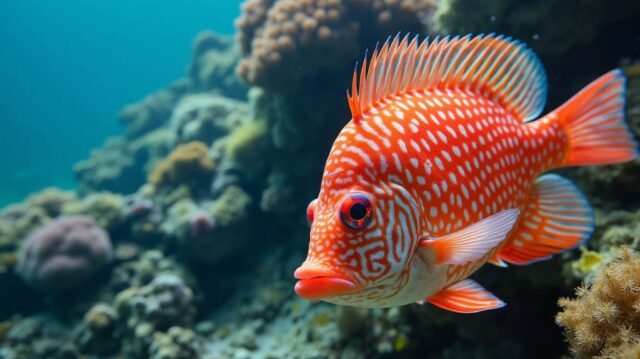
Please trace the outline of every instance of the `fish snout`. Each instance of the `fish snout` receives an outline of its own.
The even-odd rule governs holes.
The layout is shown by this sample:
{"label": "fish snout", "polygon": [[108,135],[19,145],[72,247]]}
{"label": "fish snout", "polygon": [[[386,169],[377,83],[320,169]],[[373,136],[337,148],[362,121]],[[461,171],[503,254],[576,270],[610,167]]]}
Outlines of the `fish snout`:
{"label": "fish snout", "polygon": [[294,272],[294,276],[298,281],[294,288],[297,295],[308,300],[320,300],[329,297],[343,295],[352,293],[358,290],[356,283],[349,279],[344,275],[326,266],[320,264],[305,262]]}

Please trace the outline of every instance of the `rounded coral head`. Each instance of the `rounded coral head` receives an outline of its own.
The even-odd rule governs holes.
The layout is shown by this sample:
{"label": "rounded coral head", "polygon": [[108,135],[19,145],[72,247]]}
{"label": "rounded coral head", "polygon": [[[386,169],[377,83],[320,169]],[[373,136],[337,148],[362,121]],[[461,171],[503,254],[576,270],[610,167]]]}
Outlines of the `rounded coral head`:
{"label": "rounded coral head", "polygon": [[108,234],[96,224],[92,218],[87,216],[69,216],[59,218],[31,233],[23,243],[20,249],[16,271],[28,284],[36,288],[48,291],[60,291],[79,286],[85,282],[101,268],[112,259],[112,246]]}

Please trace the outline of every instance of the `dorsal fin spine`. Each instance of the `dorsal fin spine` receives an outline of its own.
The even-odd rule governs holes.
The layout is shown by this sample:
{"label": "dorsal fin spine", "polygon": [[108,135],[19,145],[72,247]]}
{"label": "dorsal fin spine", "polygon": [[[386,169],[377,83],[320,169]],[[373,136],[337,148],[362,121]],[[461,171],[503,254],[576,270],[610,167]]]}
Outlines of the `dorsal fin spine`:
{"label": "dorsal fin spine", "polygon": [[502,36],[488,35],[436,38],[420,40],[416,37],[402,36],[398,35],[387,39],[381,47],[376,49],[371,57],[366,57],[359,74],[355,74],[352,83],[353,89],[348,98],[353,117],[356,122],[360,120],[364,112],[408,91],[455,90],[471,92],[497,102],[522,121],[527,121],[537,117],[544,105],[546,94],[546,80],[542,67],[533,53],[522,43]]}

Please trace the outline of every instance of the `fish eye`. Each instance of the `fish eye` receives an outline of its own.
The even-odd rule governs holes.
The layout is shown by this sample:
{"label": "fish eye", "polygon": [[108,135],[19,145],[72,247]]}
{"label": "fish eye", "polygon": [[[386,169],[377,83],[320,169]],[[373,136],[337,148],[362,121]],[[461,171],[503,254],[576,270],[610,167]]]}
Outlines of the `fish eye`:
{"label": "fish eye", "polygon": [[306,212],[308,224],[310,225],[313,223],[314,217],[315,205],[317,201],[317,199],[313,199],[309,204]]}
{"label": "fish eye", "polygon": [[340,217],[343,223],[348,227],[356,230],[365,228],[372,220],[373,208],[372,202],[366,194],[357,192],[348,195],[344,200],[340,208]]}

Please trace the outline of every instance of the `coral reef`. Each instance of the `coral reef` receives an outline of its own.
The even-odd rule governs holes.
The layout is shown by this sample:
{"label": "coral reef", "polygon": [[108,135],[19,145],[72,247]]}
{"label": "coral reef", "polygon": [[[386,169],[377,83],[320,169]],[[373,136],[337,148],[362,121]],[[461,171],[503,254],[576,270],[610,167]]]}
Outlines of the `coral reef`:
{"label": "coral reef", "polygon": [[236,65],[239,60],[239,52],[231,38],[221,36],[210,31],[203,31],[194,39],[192,49],[192,60],[188,72],[194,88],[198,91],[213,91],[218,93],[223,96],[238,99],[245,99],[247,90],[235,72]]}
{"label": "coral reef", "polygon": [[[564,311],[558,317],[577,356],[629,357],[638,353],[636,320],[630,293],[636,291],[637,258],[619,249],[620,244],[640,250],[640,207],[637,164],[568,170],[596,207],[596,230],[592,239],[576,251],[530,267],[500,269],[487,266],[474,275],[490,290],[510,304],[503,310],[471,316],[453,315],[427,305],[369,310],[306,302],[294,296],[292,272],[303,259],[309,235],[303,209],[317,193],[325,157],[337,132],[350,118],[344,91],[349,87],[354,63],[378,42],[399,31],[415,33],[505,31],[532,44],[549,68],[551,103],[557,103],[600,72],[622,63],[629,78],[629,117],[633,129],[640,129],[640,66],[622,57],[633,56],[625,44],[640,6],[599,0],[579,5],[560,2],[493,0],[480,4],[470,0],[250,0],[243,4],[236,40],[204,31],[192,43],[192,57],[184,78],[121,110],[124,133],[111,139],[74,168],[78,189],[70,192],[50,188],[0,212],[0,357],[17,358],[280,358],[383,358],[406,357],[459,358],[503,358],[558,357],[567,351],[560,328],[553,321],[558,297],[566,296],[579,279],[589,283],[576,300],[563,300]],[[63,270],[54,275],[52,257],[80,254],[74,276],[63,280]],[[71,215],[89,216],[94,220],[80,229],[53,231]],[[610,333],[584,346],[585,331]],[[99,256],[93,247],[110,237],[114,244],[101,247],[109,255]],[[112,259],[104,276],[89,277],[108,259]],[[45,296],[25,285],[14,269],[29,282],[45,290]],[[51,237],[47,252],[30,242]],[[620,42],[602,41],[614,35],[623,37]]]}
{"label": "coral reef", "polygon": [[6,358],[15,359],[48,358],[57,359],[81,359],[80,353],[68,335],[69,328],[47,316],[34,316],[15,323],[7,335],[7,346],[10,350],[6,353],[0,352],[0,354],[6,354]]}
{"label": "coral reef", "polygon": [[270,147],[270,143],[268,129],[265,121],[254,121],[248,122],[231,132],[226,141],[226,149],[229,159],[240,166],[250,177],[256,176],[264,169],[267,162]]}
{"label": "coral reef", "polygon": [[426,18],[436,7],[434,1],[404,0],[400,1],[314,0],[297,1],[293,0],[266,1],[262,0],[251,0],[243,3],[243,15],[235,22],[239,30],[238,40],[244,56],[238,67],[238,74],[249,83],[269,90],[284,93],[294,91],[301,86],[303,82],[328,71],[342,70],[347,63],[351,63],[364,47],[372,46],[374,42],[400,29],[411,32],[416,32],[422,29],[421,17]]}
{"label": "coral reef", "polygon": [[170,127],[175,136],[177,143],[183,143],[193,141],[200,141],[206,143],[211,143],[246,122],[249,116],[249,110],[246,103],[204,93],[197,93],[199,94],[188,95],[182,98],[178,103],[172,113],[170,120]]}
{"label": "coral reef", "polygon": [[69,216],[59,218],[32,233],[24,242],[21,247],[16,269],[26,282],[37,288],[49,291],[57,291],[71,288],[82,284],[110,261],[112,254],[112,246],[108,235],[102,228],[98,227],[91,217],[83,216]]}
{"label": "coral reef", "polygon": [[194,141],[176,147],[169,156],[156,166],[149,176],[149,182],[158,188],[167,187],[174,187],[185,184],[195,191],[199,189],[207,188],[213,175],[214,168],[214,162],[209,156],[207,147],[203,142]]}
{"label": "coral reef", "polygon": [[162,126],[167,122],[176,103],[180,97],[189,91],[190,83],[184,80],[179,80],[169,87],[148,96],[139,102],[126,106],[119,115],[120,121],[126,125],[125,137],[130,139],[138,137]]}
{"label": "coral reef", "polygon": [[201,357],[202,351],[202,343],[193,330],[175,326],[170,328],[167,332],[158,332],[154,333],[153,340],[149,348],[149,359],[189,359]]}
{"label": "coral reef", "polygon": [[89,193],[95,191],[107,191],[127,194],[135,192],[146,180],[147,174],[153,164],[171,151],[175,136],[169,131],[165,129],[159,129],[131,141],[120,137],[114,137],[107,140],[103,148],[92,151],[90,158],[80,162],[74,166],[75,177],[79,184],[79,193]]}
{"label": "coral reef", "polygon": [[85,215],[91,217],[101,227],[111,231],[116,229],[123,224],[125,217],[124,201],[122,196],[107,192],[102,192],[98,193],[93,193],[79,200],[70,202],[64,205],[62,209],[62,214],[69,215]]}
{"label": "coral reef", "polygon": [[556,321],[564,328],[573,354],[580,358],[635,358],[640,351],[640,297],[637,293],[640,289],[640,258],[628,249],[622,251],[619,259],[611,263],[598,274],[590,284],[585,284],[576,290],[577,298],[573,299],[564,298],[558,302],[562,310],[557,316]]}
{"label": "coral reef", "polygon": [[96,355],[109,355],[117,352],[120,338],[120,333],[118,330],[118,315],[115,309],[106,303],[98,303],[94,305],[85,313],[81,327],[76,339],[79,347],[83,353],[88,353]]}
{"label": "coral reef", "polygon": [[215,263],[234,256],[248,243],[250,229],[246,224],[246,219],[251,207],[251,198],[238,186],[231,185],[226,187],[220,196],[214,202],[206,203],[201,206],[188,199],[179,200],[168,209],[168,219],[162,226],[162,230],[167,237],[176,239],[181,250],[189,257],[207,263]]}
{"label": "coral reef", "polygon": [[[115,300],[115,305],[118,315],[124,326],[124,350],[132,355],[146,357],[152,343],[161,340],[156,335],[173,327],[183,325],[191,325],[196,310],[193,302],[194,298],[192,290],[181,277],[174,274],[167,273],[156,276],[149,284],[142,287],[132,287],[119,293]],[[167,346],[167,340],[179,340],[178,345],[183,338],[173,338],[172,334],[167,334],[169,338],[164,338],[162,346]],[[157,345],[151,350],[159,355]]]}

